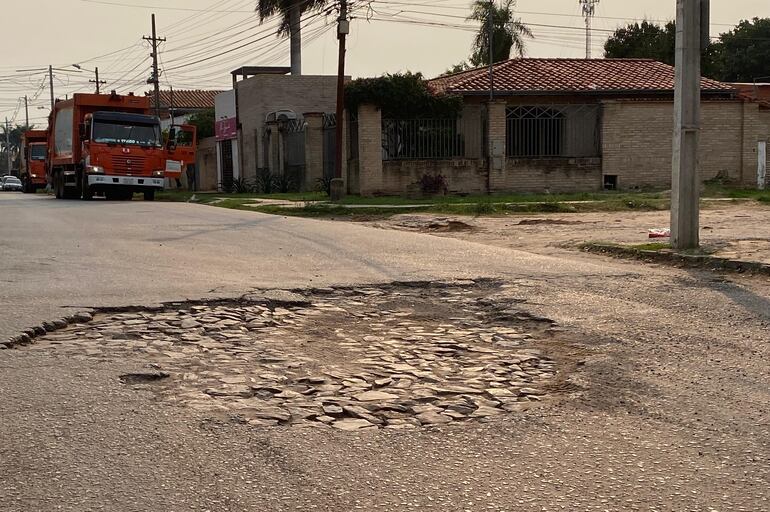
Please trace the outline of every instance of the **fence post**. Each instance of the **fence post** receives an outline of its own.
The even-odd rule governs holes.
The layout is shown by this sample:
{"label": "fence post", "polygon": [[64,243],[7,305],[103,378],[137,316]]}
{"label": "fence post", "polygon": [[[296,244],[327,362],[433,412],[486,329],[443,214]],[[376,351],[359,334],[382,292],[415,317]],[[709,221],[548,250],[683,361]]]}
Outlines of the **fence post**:
{"label": "fence post", "polygon": [[382,126],[381,111],[375,105],[360,105],[358,109],[359,179],[361,195],[371,195],[383,192],[382,132]]}
{"label": "fence post", "polygon": [[305,176],[304,183],[300,185],[304,191],[312,191],[317,189],[320,184],[319,180],[323,177],[323,168],[324,164],[323,159],[323,113],[317,112],[309,112],[303,114],[305,121]]}
{"label": "fence post", "polygon": [[758,148],[757,152],[758,156],[757,185],[759,190],[765,190],[767,167],[767,141],[758,141]]}

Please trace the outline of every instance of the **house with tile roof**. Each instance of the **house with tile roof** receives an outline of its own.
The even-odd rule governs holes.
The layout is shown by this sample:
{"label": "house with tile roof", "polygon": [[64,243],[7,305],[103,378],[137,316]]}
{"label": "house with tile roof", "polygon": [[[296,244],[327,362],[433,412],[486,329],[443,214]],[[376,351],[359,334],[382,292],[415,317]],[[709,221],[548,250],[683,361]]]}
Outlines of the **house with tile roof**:
{"label": "house with tile roof", "polygon": [[[357,141],[382,141],[382,147],[357,147],[357,161],[348,166],[359,173],[351,177],[352,191],[367,194],[403,193],[430,176],[442,175],[449,192],[568,192],[613,189],[629,190],[670,188],[671,173],[675,68],[657,61],[644,59],[558,59],[520,58],[494,64],[491,75],[488,68],[476,68],[427,81],[433,93],[462,96],[463,114],[452,120],[381,119],[375,107],[359,109]],[[705,78],[701,79],[700,179],[720,178],[746,184],[756,184],[758,144],[770,137],[770,104],[744,95],[732,85]]]}
{"label": "house with tile roof", "polygon": [[[164,128],[172,124],[183,124],[194,114],[209,109],[214,109],[215,105],[214,98],[223,91],[219,90],[160,90],[161,121]],[[145,95],[151,97],[151,105],[154,110],[155,107],[155,100],[154,93],[146,91]]]}

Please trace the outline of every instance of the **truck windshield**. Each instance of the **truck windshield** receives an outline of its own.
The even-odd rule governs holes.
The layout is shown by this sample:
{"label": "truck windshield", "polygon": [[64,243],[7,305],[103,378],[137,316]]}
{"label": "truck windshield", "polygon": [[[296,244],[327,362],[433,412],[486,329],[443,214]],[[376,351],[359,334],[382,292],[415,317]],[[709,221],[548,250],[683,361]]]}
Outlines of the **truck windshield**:
{"label": "truck windshield", "polygon": [[128,124],[117,122],[98,120],[93,122],[93,130],[92,141],[99,143],[111,143],[141,145],[160,146],[160,129],[159,125],[153,124]]}
{"label": "truck windshield", "polygon": [[47,149],[45,145],[30,145],[30,160],[45,160],[46,156]]}

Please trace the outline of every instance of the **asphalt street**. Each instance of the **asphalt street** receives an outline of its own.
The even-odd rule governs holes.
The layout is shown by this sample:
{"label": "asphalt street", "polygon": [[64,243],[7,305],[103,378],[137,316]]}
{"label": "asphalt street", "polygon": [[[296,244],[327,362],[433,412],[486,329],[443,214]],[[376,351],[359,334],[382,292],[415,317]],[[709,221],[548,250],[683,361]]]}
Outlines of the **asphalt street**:
{"label": "asphalt street", "polygon": [[0,194],[0,338],[81,307],[148,304],[187,298],[234,296],[259,288],[293,288],[419,280],[495,277],[505,282],[504,293],[528,313],[554,319],[570,346],[553,346],[555,358],[571,350],[582,362],[560,397],[524,413],[499,416],[488,422],[399,431],[352,432],[288,427],[255,428],[163,402],[150,391],[123,386],[117,375],[141,368],[133,358],[92,359],[22,348],[0,351],[0,511],[108,511],[471,510],[562,510],[749,511],[770,510],[770,334],[770,281],[766,278],[686,270],[565,251],[544,255],[447,238],[326,221],[278,217],[190,204],[58,201],[40,195]]}
{"label": "asphalt street", "polygon": [[4,264],[0,277],[0,339],[56,315],[61,316],[64,307],[131,305],[210,296],[233,296],[259,287],[283,288],[430,279],[448,279],[489,276],[523,276],[534,271],[545,276],[579,272],[603,274],[615,272],[601,265],[569,264],[554,258],[535,257],[486,246],[414,234],[368,228],[351,224],[282,217],[180,203],[59,201],[40,195],[8,194],[0,194],[0,255]]}

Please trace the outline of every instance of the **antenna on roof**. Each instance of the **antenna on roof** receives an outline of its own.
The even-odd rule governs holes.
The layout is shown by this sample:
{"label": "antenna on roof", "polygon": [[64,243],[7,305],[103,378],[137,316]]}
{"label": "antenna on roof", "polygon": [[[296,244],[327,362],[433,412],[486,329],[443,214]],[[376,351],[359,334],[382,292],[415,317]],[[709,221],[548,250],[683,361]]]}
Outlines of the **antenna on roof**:
{"label": "antenna on roof", "polygon": [[591,27],[592,19],[595,14],[596,4],[598,4],[600,0],[579,0],[579,2],[582,6],[582,12],[585,19],[586,29],[586,59],[591,59]]}

